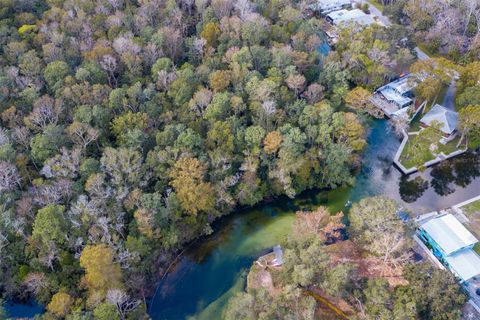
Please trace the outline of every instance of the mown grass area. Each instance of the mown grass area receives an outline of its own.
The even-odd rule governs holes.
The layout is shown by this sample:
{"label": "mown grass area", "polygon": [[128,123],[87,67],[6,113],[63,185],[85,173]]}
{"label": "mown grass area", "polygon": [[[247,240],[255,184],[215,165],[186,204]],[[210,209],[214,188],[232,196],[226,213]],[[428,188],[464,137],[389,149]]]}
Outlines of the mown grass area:
{"label": "mown grass area", "polygon": [[463,212],[464,212],[467,214],[480,214],[480,200],[475,201],[461,208]]}
{"label": "mown grass area", "polygon": [[446,94],[448,90],[449,85],[443,85],[440,90],[439,92],[435,103],[442,105]]}
{"label": "mown grass area", "polygon": [[369,3],[376,7],[376,8],[382,12],[383,12],[384,7],[380,2],[379,4],[378,0],[369,0]]}
{"label": "mown grass area", "polygon": [[419,48],[427,55],[432,58],[440,56],[438,54],[433,52],[426,44],[422,42],[418,42],[417,44],[418,48]]}
{"label": "mown grass area", "polygon": [[476,253],[480,255],[480,244],[478,243],[473,247],[475,248],[473,248]]}
{"label": "mown grass area", "polygon": [[451,153],[460,149],[462,149],[465,147],[465,143],[462,143],[457,149],[457,145],[461,137],[461,135],[457,135],[453,140],[444,145],[440,143],[438,149],[438,153],[442,152],[446,155],[450,154]]}
{"label": "mown grass area", "polygon": [[[416,166],[412,158],[408,158],[412,145],[412,141],[415,136],[411,135],[405,146],[399,159],[402,164],[408,169]],[[464,147],[464,144],[461,144],[457,149],[457,144],[461,136],[457,136],[456,138],[444,145],[439,142],[438,147],[436,154],[443,152],[444,155],[447,155]],[[431,152],[428,146],[426,146],[419,152],[423,152],[418,158],[424,163],[431,160],[435,159],[436,156]]]}
{"label": "mown grass area", "polygon": [[412,121],[411,122],[409,126],[409,132],[417,132],[421,129],[420,124],[420,120],[423,116],[424,115],[422,111],[419,111]]}
{"label": "mown grass area", "polygon": [[[414,138],[414,136],[410,136],[409,139],[405,145],[404,149],[403,149],[399,159],[403,166],[408,169],[416,166],[415,162],[412,158],[412,157],[409,158],[408,156],[410,153],[412,146],[412,138]],[[435,158],[427,147],[421,150],[421,154],[416,156],[423,162],[426,162],[434,159]]]}

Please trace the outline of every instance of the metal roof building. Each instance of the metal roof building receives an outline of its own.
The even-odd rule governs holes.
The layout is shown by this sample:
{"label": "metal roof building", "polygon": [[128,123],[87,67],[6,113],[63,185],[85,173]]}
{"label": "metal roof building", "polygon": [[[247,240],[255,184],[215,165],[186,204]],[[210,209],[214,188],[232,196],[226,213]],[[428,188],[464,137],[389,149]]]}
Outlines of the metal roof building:
{"label": "metal roof building", "polygon": [[458,117],[458,113],[447,109],[437,103],[429,112],[422,117],[420,121],[423,125],[428,126],[432,125],[435,121],[441,124],[440,130],[445,134],[450,135],[457,129]]}
{"label": "metal roof building", "polygon": [[450,256],[445,257],[445,261],[447,262],[450,269],[459,277],[463,280],[466,281],[480,274],[480,257],[473,250],[469,249],[454,254]]}
{"label": "metal roof building", "polygon": [[314,5],[313,3],[312,8],[318,11],[322,14],[327,14],[334,11],[343,9],[347,8],[351,8],[352,4],[352,0],[319,0]]}
{"label": "metal roof building", "polygon": [[412,90],[416,87],[416,83],[410,79],[412,79],[411,75],[407,75],[389,83],[383,86],[376,90],[376,92],[382,94],[386,100],[396,105],[400,108],[403,108],[411,104],[413,100],[410,96],[411,96]]}
{"label": "metal roof building", "polygon": [[439,258],[453,273],[464,281],[466,281],[476,276],[480,275],[480,257],[473,249],[474,245],[480,241],[461,223],[451,214],[447,214],[430,220],[424,223],[420,227],[420,237],[430,245],[435,256]]}
{"label": "metal roof building", "polygon": [[365,14],[362,10],[358,9],[354,9],[352,10],[340,10],[332,12],[327,15],[327,20],[336,25],[345,25],[351,23],[356,23],[365,26],[371,25],[375,22],[374,18],[370,15]]}
{"label": "metal roof building", "polygon": [[466,247],[470,247],[477,243],[478,239],[467,229],[450,213],[428,221],[421,226],[421,229],[427,232],[429,236],[433,239],[445,255],[449,255],[457,251]]}

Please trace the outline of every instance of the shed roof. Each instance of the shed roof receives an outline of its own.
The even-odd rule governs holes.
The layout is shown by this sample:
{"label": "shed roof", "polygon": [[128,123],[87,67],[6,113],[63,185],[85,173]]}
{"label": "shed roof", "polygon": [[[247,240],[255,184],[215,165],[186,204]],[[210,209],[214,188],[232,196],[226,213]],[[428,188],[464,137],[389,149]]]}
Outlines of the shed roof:
{"label": "shed roof", "polygon": [[447,256],[461,249],[472,245],[478,242],[478,239],[468,230],[451,214],[447,214],[434,219],[432,219],[424,223],[421,227],[440,247],[444,251]]}
{"label": "shed roof", "polygon": [[348,10],[340,10],[332,12],[327,15],[332,21],[335,25],[343,24],[351,22],[357,23],[363,25],[369,25],[375,23],[375,21],[371,15],[366,15],[363,11],[359,9]]}
{"label": "shed roof", "polygon": [[466,281],[476,276],[480,275],[480,257],[471,249],[467,250],[464,250],[447,257],[445,259],[453,270],[455,271],[462,280]]}
{"label": "shed roof", "polygon": [[456,130],[458,121],[458,113],[447,109],[437,103],[429,112],[422,117],[420,121],[425,125],[430,126],[435,121],[441,124],[440,130],[447,134],[451,134]]}

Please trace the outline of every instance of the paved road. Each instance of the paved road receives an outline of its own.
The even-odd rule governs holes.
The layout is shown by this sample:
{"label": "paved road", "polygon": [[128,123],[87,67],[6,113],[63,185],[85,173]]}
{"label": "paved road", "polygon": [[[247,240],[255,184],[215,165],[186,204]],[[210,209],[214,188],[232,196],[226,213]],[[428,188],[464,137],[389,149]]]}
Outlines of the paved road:
{"label": "paved road", "polygon": [[414,50],[416,51],[418,59],[421,60],[426,60],[430,59],[430,57],[418,47],[415,47]]}
{"label": "paved road", "polygon": [[391,24],[391,23],[388,17],[386,16],[378,9],[373,4],[366,0],[362,0],[362,4],[365,3],[366,3],[369,5],[369,9],[372,14],[377,16],[382,23],[386,26],[390,26]]}
{"label": "paved road", "polygon": [[450,110],[455,111],[455,106],[454,101],[456,89],[456,84],[455,80],[452,80],[447,90],[443,100],[442,103],[442,105],[446,108]]}
{"label": "paved road", "polygon": [[[367,0],[361,0],[362,4],[365,3],[369,4],[369,9],[372,14],[378,17],[378,18],[385,26],[389,26],[392,24],[387,16],[383,15],[383,14],[380,10]],[[418,47],[415,47],[414,50],[416,51],[418,59],[422,60],[426,60],[430,59],[430,57]]]}

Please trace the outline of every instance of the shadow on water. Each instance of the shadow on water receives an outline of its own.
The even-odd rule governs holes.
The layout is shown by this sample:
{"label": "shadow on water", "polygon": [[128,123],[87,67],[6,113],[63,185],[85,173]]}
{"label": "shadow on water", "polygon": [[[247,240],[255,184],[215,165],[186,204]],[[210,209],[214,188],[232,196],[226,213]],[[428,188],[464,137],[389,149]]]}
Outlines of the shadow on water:
{"label": "shadow on water", "polygon": [[[159,285],[158,292],[151,302],[150,314],[153,320],[166,319],[170,320],[185,319],[192,317],[196,319],[220,319],[223,308],[231,297],[244,289],[247,271],[257,257],[270,250],[275,245],[283,242],[291,230],[294,214],[298,210],[311,210],[321,205],[329,208],[330,212],[335,213],[349,207],[350,203],[372,195],[384,195],[396,200],[406,209],[416,214],[442,209],[463,201],[477,195],[480,189],[480,158],[478,154],[470,153],[408,177],[404,177],[393,166],[393,158],[400,143],[385,120],[371,121],[367,147],[362,158],[362,167],[356,175],[356,181],[353,187],[342,187],[332,191],[313,190],[305,192],[295,199],[281,197],[272,202],[240,210],[214,223],[214,234],[199,241],[187,249],[174,268]],[[7,306],[11,316],[31,316],[35,313],[24,313],[22,305]]]}
{"label": "shadow on water", "polygon": [[400,143],[385,120],[376,120],[371,122],[368,138],[368,145],[363,156],[362,166],[356,177],[356,184],[352,187],[343,187],[328,192],[316,190],[306,192],[293,200],[282,196],[273,202],[241,210],[226,217],[214,225],[216,232],[188,250],[179,263],[177,269],[166,277],[159,287],[159,293],[152,302],[151,315],[153,319],[184,319],[192,317],[196,319],[220,319],[222,311],[229,298],[244,289],[246,273],[254,260],[277,244],[283,242],[290,231],[296,210],[311,210],[321,205],[327,206],[332,213],[341,211],[351,203],[371,195],[385,195],[398,201],[402,206],[416,214],[445,208],[474,196],[480,189],[480,180],[479,155],[471,153],[420,173],[406,177],[393,167],[393,157]]}

